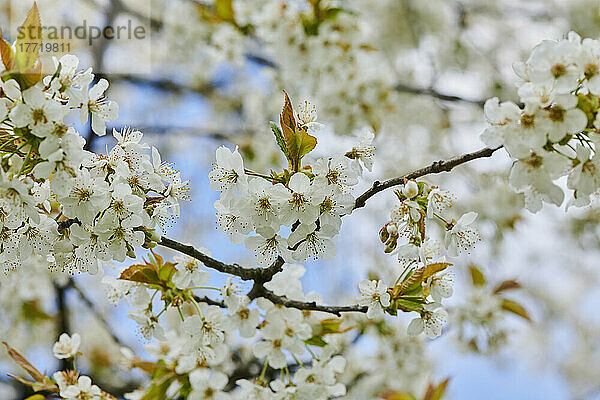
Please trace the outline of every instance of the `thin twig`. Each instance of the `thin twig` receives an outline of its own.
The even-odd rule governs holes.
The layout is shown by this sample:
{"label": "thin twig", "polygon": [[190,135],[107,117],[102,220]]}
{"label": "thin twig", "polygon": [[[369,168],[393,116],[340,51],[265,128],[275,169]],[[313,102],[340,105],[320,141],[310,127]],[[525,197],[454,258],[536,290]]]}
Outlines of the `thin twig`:
{"label": "thin twig", "polygon": [[356,305],[336,306],[332,306],[320,305],[315,302],[305,302],[292,300],[284,296],[278,296],[268,290],[264,289],[260,296],[267,299],[276,304],[279,304],[287,307],[300,309],[301,310],[317,311],[329,313],[341,316],[341,313],[354,312],[366,313],[368,307]]}
{"label": "thin twig", "polygon": [[162,79],[151,79],[136,75],[123,73],[119,74],[106,74],[96,73],[98,79],[103,78],[112,82],[117,81],[122,81],[138,85],[148,86],[160,90],[175,93],[191,92],[200,94],[205,96],[214,92],[216,88],[213,84],[209,84],[197,87],[185,85],[169,79],[164,78]]}
{"label": "thin twig", "polygon": [[205,303],[209,305],[217,306],[221,308],[227,308],[227,307],[223,301],[219,301],[208,298],[210,297],[204,296],[205,297],[194,296],[195,301],[201,303],[199,302]]}
{"label": "thin twig", "polygon": [[354,209],[364,207],[367,200],[379,192],[398,185],[404,184],[405,180],[415,179],[426,175],[444,172],[448,172],[457,166],[479,158],[491,157],[491,155],[501,147],[493,149],[486,148],[449,159],[445,160],[436,161],[426,167],[419,169],[400,177],[392,178],[382,182],[376,180],[373,184],[372,187],[358,197],[355,201]]}
{"label": "thin twig", "polygon": [[454,102],[463,102],[477,105],[478,106],[483,107],[485,100],[479,99],[471,99],[458,96],[454,95],[446,94],[441,93],[433,89],[427,88],[420,88],[407,85],[401,83],[394,86],[394,90],[400,92],[418,95],[422,95],[432,97],[440,100]]}

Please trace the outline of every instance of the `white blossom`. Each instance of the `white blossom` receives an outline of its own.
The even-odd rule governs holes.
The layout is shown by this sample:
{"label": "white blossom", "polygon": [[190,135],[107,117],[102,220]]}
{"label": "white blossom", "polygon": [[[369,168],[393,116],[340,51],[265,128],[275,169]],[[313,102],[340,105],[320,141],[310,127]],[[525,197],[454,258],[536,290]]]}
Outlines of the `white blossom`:
{"label": "white blossom", "polygon": [[100,136],[106,135],[106,122],[108,122],[116,120],[118,115],[118,106],[116,102],[109,100],[104,96],[104,92],[108,89],[109,84],[106,79],[100,79],[95,85],[90,88],[87,94],[88,99],[82,104],[80,115],[80,119],[82,124],[86,122],[90,113],[91,117],[91,125],[93,132]]}
{"label": "white blossom", "polygon": [[361,294],[359,305],[364,306],[368,306],[367,315],[368,318],[380,318],[384,316],[384,309],[390,305],[390,296],[387,292],[387,287],[381,280],[377,281],[373,280],[364,280],[360,282],[359,287]]}
{"label": "white blossom", "polygon": [[81,338],[79,334],[76,333],[71,336],[66,333],[62,333],[59,338],[59,341],[53,345],[53,352],[55,357],[59,359],[66,359],[75,357],[78,353],[81,342]]}
{"label": "white blossom", "polygon": [[471,227],[477,217],[477,213],[473,212],[469,212],[460,217],[458,221],[452,223],[452,227],[447,230],[445,236],[445,244],[449,256],[457,256],[460,251],[470,251],[470,250],[480,238],[478,233],[475,229]]}
{"label": "white blossom", "polygon": [[287,262],[292,261],[292,256],[291,252],[288,248],[288,244],[287,240],[278,235],[271,227],[256,228],[256,232],[261,236],[250,236],[246,238],[245,245],[248,250],[255,252],[256,262],[263,267],[268,267],[280,256]]}
{"label": "white blossom", "polygon": [[213,169],[209,174],[209,177],[212,189],[223,192],[227,192],[235,188],[243,192],[247,189],[247,177],[244,170],[244,167],[242,158],[238,151],[237,147],[233,152],[225,146],[220,146],[216,152],[216,162]]}
{"label": "white blossom", "polygon": [[413,319],[409,324],[407,328],[407,333],[412,336],[416,336],[424,332],[427,337],[431,339],[435,338],[441,335],[443,327],[446,325],[448,318],[448,314],[446,310],[439,308],[439,304],[434,303],[426,305],[421,313],[421,317]]}

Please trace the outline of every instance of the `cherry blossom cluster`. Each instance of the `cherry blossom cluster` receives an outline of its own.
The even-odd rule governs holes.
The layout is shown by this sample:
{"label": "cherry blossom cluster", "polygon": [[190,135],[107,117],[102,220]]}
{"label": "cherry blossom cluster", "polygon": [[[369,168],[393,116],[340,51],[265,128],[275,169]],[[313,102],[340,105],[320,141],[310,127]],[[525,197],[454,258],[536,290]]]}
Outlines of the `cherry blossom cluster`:
{"label": "cherry blossom cluster", "polygon": [[404,324],[393,324],[390,319],[364,325],[365,335],[373,339],[369,350],[366,354],[358,349],[349,349],[347,357],[347,366],[341,380],[347,384],[348,390],[347,399],[362,399],[377,396],[381,398],[391,398],[402,393],[414,393],[416,398],[420,398],[417,394],[423,390],[423,384],[431,374],[433,366],[430,360],[423,356],[426,349],[426,342],[422,336],[408,336]]}
{"label": "cherry blossom cluster", "polygon": [[[294,393],[301,398],[325,399],[345,394],[345,386],[335,378],[344,371],[345,361],[333,345],[328,345],[321,335],[326,333],[336,334],[342,321],[327,319],[293,308],[281,307],[261,297],[254,304],[230,278],[221,288],[205,286],[210,277],[201,262],[189,257],[176,257],[173,262],[165,262],[155,253],[147,264],[131,266],[123,270],[118,280],[108,276],[104,278],[108,297],[114,305],[125,298],[134,309],[127,315],[138,323],[140,334],[147,339],[155,338],[157,342],[146,345],[146,352],[160,360],[155,366],[174,376],[166,393],[173,396],[177,394],[187,395],[189,399],[220,398],[246,398],[251,395],[266,399],[275,399]],[[236,338],[236,332],[242,338],[253,339],[251,356],[265,364],[261,374],[256,381],[240,379],[234,392],[226,391],[228,366],[231,361],[230,345]],[[276,274],[266,286],[275,293],[294,299],[305,299],[299,279],[305,273],[301,265],[291,265]],[[129,349],[123,349],[124,365],[129,368],[136,368],[143,364]],[[218,293],[223,300],[217,305],[209,304],[199,296],[206,290]],[[153,300],[159,292],[164,304],[160,312],[156,312]],[[290,358],[298,360],[310,358],[290,373]],[[130,394],[130,399],[142,398],[144,394],[152,390],[152,386]],[[281,371],[281,380],[266,375],[267,367]],[[152,271],[156,271],[156,281],[147,277],[153,276]],[[319,357],[314,353],[322,346]],[[263,337],[256,341],[258,333]],[[313,352],[309,347],[317,346]]]}
{"label": "cherry blossom cluster", "polygon": [[69,226],[69,243],[64,244],[67,249],[72,245],[73,249],[67,253],[55,251],[58,267],[94,273],[97,269],[97,260],[108,260],[124,261],[127,256],[135,258],[135,249],[141,246],[152,247],[160,238],[156,232],[157,227],[163,229],[171,224],[179,215],[179,200],[190,200],[189,190],[189,182],[181,180],[180,173],[171,163],[163,162],[157,149],[152,147],[150,153],[148,146],[141,142],[143,134],[139,131],[126,128],[120,131],[112,131],[117,143],[107,154],[94,154],[83,163],[77,177],[71,182],[69,190],[57,195],[64,216],[77,221]]}
{"label": "cherry blossom cluster", "polygon": [[484,113],[489,125],[482,135],[483,141],[490,147],[504,146],[511,156],[516,159],[510,171],[510,184],[519,192],[524,193],[527,207],[532,212],[540,211],[543,201],[561,206],[565,197],[564,191],[555,181],[567,175],[567,188],[572,190],[572,197],[568,199],[567,206],[584,206],[590,204],[590,198],[600,187],[600,177],[598,170],[600,159],[596,151],[599,141],[598,96],[600,92],[600,40],[582,39],[572,31],[565,40],[553,41],[544,41],[534,48],[528,60],[514,65],[514,70],[519,79],[517,85],[521,106],[511,102],[499,102],[498,97],[486,101]]}
{"label": "cherry blossom cluster", "polygon": [[[209,273],[196,258],[176,257],[169,264],[153,254],[150,261],[122,269],[120,279],[104,276],[108,299],[115,304],[124,298],[131,308],[128,316],[138,324],[140,336],[155,340],[144,347],[153,361],[139,359],[128,349],[122,348],[122,365],[149,373],[149,384],[125,396],[129,400],[146,398],[318,399],[343,396],[344,398],[419,398],[432,368],[424,358],[423,337],[407,337],[406,324],[385,316],[400,311],[420,314],[408,325],[408,334],[438,337],[448,317],[457,328],[458,342],[478,352],[492,352],[507,338],[500,324],[503,310],[523,316],[518,306],[498,297],[496,292],[476,286],[465,306],[445,309],[444,300],[452,295],[452,275],[446,258],[468,251],[479,238],[472,226],[477,214],[467,213],[456,220],[445,213],[455,197],[451,193],[410,179],[397,194],[400,204],[395,206],[379,237],[401,268],[388,285],[375,274],[374,279],[361,282],[358,306],[325,306],[317,293],[304,294],[300,281],[305,267],[293,263],[335,255],[335,242],[343,218],[356,204],[351,192],[364,168],[371,169],[374,139],[369,129],[351,151],[303,164],[301,162],[319,125],[310,103],[300,104],[293,124],[273,128],[277,143],[291,163],[283,172],[257,173],[244,167],[271,166],[273,155],[265,149],[263,137],[253,139],[254,160],[242,159],[243,150],[219,148],[210,186],[222,193],[216,204],[219,226],[235,244],[245,243],[263,271],[279,265],[279,271],[264,281],[254,276],[252,290],[245,293],[233,276],[219,287],[208,286]],[[211,90],[224,64],[243,70],[247,61],[260,63],[274,86],[310,95],[322,105],[321,114],[338,132],[368,124],[388,141],[389,128],[408,125],[425,108],[430,117],[417,125],[431,131],[426,138],[435,143],[455,121],[440,121],[437,106],[464,99],[435,92],[436,80],[447,72],[444,51],[424,55],[429,46],[489,54],[483,39],[477,46],[468,45],[472,33],[456,28],[455,10],[440,0],[397,7],[394,1],[315,1],[306,4],[262,0],[258,4],[243,2],[214,1],[214,6],[188,1],[173,1],[160,12],[158,35],[165,33],[158,57],[178,58],[192,88],[216,103],[214,121],[222,111],[240,110],[245,130],[263,132],[263,122],[279,105],[270,91],[263,94],[236,73],[227,91]],[[112,133],[117,143],[106,155],[87,153],[84,141],[73,127],[67,127],[68,111],[79,113],[83,124],[90,117],[91,130],[102,136],[106,122],[116,119],[117,104],[103,97],[108,85],[103,79],[95,84],[91,71],[77,71],[77,59],[66,57],[56,63],[56,71],[31,87],[26,81],[3,79],[0,97],[6,111],[0,131],[2,187],[1,260],[5,269],[21,269],[1,281],[0,302],[2,306],[0,331],[22,336],[35,334],[15,323],[36,319],[36,334],[51,331],[54,319],[42,305],[49,304],[54,292],[52,279],[72,289],[76,283],[55,270],[94,272],[99,269],[98,262],[133,257],[138,246],[153,248],[161,240],[154,229],[169,224],[179,213],[178,201],[187,198],[188,186],[170,164],[163,163],[157,150],[141,144],[141,133],[133,130]],[[567,186],[575,192],[570,204],[588,204],[589,194],[595,192],[597,95],[595,50],[584,56],[585,62],[576,53],[595,46],[574,36],[560,42],[548,42],[535,59],[517,67],[520,76],[520,105],[489,101],[485,111],[492,126],[483,135],[490,148],[503,145],[517,161],[511,174],[512,185],[525,193],[530,209],[539,209],[542,201],[562,203],[555,185],[557,179],[568,174]],[[78,371],[62,371],[32,387],[51,390],[66,399],[112,399]],[[485,191],[487,209],[491,201],[500,205],[492,211],[512,223],[522,204],[514,202],[514,214],[506,210],[510,200],[501,181],[497,191]],[[403,136],[407,150],[384,158],[394,174],[422,161]],[[79,354],[80,337],[63,335],[54,346],[55,357],[74,363]],[[460,6],[460,26],[475,28],[482,11]],[[337,319],[310,309],[342,309]],[[524,140],[524,127],[538,124],[540,129]],[[355,345],[364,336],[370,337],[367,351]],[[586,377],[593,368],[578,367],[577,375]],[[435,65],[435,73],[427,71],[425,57]],[[400,84],[397,79],[420,82],[415,86]],[[428,158],[435,145],[420,153]],[[205,249],[198,249],[200,256],[211,256]],[[251,373],[239,380],[239,370]],[[502,28],[518,32],[511,24]],[[577,86],[570,84],[578,72]],[[216,293],[218,300],[203,295]],[[20,276],[24,269],[32,278]]]}
{"label": "cherry blossom cluster", "polygon": [[[215,166],[209,174],[211,187],[221,193],[220,199],[215,202],[218,224],[221,230],[226,233],[232,243],[237,244],[244,242],[246,247],[255,253],[257,265],[268,267],[279,257],[289,263],[294,261],[303,262],[308,259],[331,259],[335,254],[335,242],[331,239],[338,234],[342,223],[341,217],[352,211],[355,199],[349,192],[359,181],[363,167],[371,170],[373,150],[372,142],[374,135],[370,130],[364,130],[355,148],[346,153],[318,159],[310,165],[290,171],[286,169],[280,174],[264,175],[245,169],[242,157],[237,148],[233,151],[224,146],[217,149]],[[305,101],[298,114],[298,128],[310,131],[318,128],[315,108]],[[291,232],[285,237],[286,226]]]}
{"label": "cherry blossom cluster", "polygon": [[179,172],[170,164],[162,161],[157,150],[141,143],[142,133],[132,129],[112,130],[117,143],[108,154],[94,154],[84,149],[85,141],[74,128],[63,121],[74,111],[79,112],[82,124],[91,118],[91,129],[95,134],[105,135],[105,123],[117,118],[117,104],[103,96],[109,84],[103,78],[91,87],[94,76],[90,70],[78,71],[78,58],[69,54],[55,61],[56,72],[28,88],[25,80],[19,83],[13,79],[0,82],[1,123],[0,148],[3,162],[0,171],[1,264],[4,271],[16,269],[34,254],[47,257],[53,268],[73,272],[77,271],[95,273],[98,269],[98,260],[124,261],[127,255],[133,256],[135,248],[156,239],[155,227],[165,225],[179,214],[178,200],[188,198],[188,183],[181,180]]}
{"label": "cherry blossom cluster", "polygon": [[[408,327],[408,334],[417,335],[423,332],[430,338],[439,337],[448,318],[448,312],[442,308],[442,300],[451,296],[453,292],[453,276],[445,270],[452,265],[446,262],[446,255],[453,257],[464,251],[468,252],[480,239],[478,231],[472,226],[477,216],[475,212],[466,213],[457,220],[447,216],[447,211],[453,204],[456,195],[447,190],[442,190],[426,183],[406,180],[401,190],[396,190],[396,195],[399,201],[390,212],[390,219],[380,231],[380,240],[385,246],[385,253],[396,254],[402,270],[393,287],[388,288],[382,280],[363,280],[360,285],[361,297],[360,304],[368,306],[367,317],[372,318],[383,316],[385,311],[392,314],[398,310],[420,312],[420,317],[412,320]],[[444,245],[437,239],[430,237],[431,224],[441,224],[445,231]]]}
{"label": "cherry blossom cluster", "polygon": [[[58,391],[61,397],[66,400],[94,399],[97,400],[112,400],[114,397],[100,389],[97,385],[93,385],[89,376],[81,375],[74,369],[69,370],[57,371],[51,376],[58,387]],[[54,356],[60,360],[71,360],[75,369],[75,358],[81,354],[79,350],[81,343],[81,339],[80,335],[76,333],[71,336],[64,332],[59,338],[59,341],[54,344],[53,349]]]}

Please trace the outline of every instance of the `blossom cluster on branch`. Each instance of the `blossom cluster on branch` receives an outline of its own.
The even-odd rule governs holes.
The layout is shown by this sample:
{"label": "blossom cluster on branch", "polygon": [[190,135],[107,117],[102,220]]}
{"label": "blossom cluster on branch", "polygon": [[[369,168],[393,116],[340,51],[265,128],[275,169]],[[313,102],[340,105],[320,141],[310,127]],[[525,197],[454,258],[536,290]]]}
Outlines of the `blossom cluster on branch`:
{"label": "blossom cluster on branch", "polygon": [[532,212],[540,211],[543,201],[561,206],[565,198],[564,190],[555,183],[559,178],[567,176],[567,187],[573,192],[566,205],[583,206],[590,204],[590,196],[600,188],[600,176],[598,172],[600,160],[596,150],[599,142],[598,97],[600,93],[600,40],[583,39],[572,31],[566,39],[558,41],[544,41],[533,50],[528,61],[514,64],[514,70],[518,77],[518,92],[522,106],[509,102],[501,102],[496,98],[489,99],[485,104],[485,115],[490,125],[482,134],[483,141],[490,147],[504,146],[511,156],[516,160],[511,169],[510,182],[515,189],[525,194],[527,208]]}
{"label": "blossom cluster on branch", "polygon": [[[516,301],[499,296],[520,284],[509,280],[489,289],[480,269],[469,267],[474,290],[468,304],[449,315],[445,301],[454,294],[451,258],[470,251],[481,238],[475,228],[476,212],[455,213],[452,207],[457,195],[421,179],[427,175],[446,171],[472,160],[491,156],[502,145],[515,159],[509,180],[516,189],[525,193],[530,210],[540,210],[542,200],[562,204],[564,193],[553,181],[568,174],[567,187],[575,192],[569,204],[584,205],[598,188],[596,158],[600,57],[600,44],[571,34],[567,40],[541,43],[527,62],[515,68],[521,80],[519,92],[523,106],[491,99],[484,106],[490,126],[482,136],[489,148],[432,164],[408,174],[379,183],[355,198],[352,190],[373,167],[374,131],[363,129],[354,147],[312,161],[307,155],[317,146],[319,129],[316,107],[306,100],[295,108],[286,92],[278,124],[271,122],[274,143],[287,159],[287,167],[265,173],[249,170],[239,149],[220,146],[208,180],[221,197],[215,203],[217,225],[233,244],[242,244],[255,255],[256,266],[249,268],[212,259],[209,251],[182,244],[157,234],[180,215],[179,201],[189,199],[189,184],[170,163],[163,162],[158,150],[142,143],[142,133],[134,129],[113,130],[114,146],[105,154],[92,153],[74,127],[66,124],[69,113],[76,112],[95,134],[104,136],[107,122],[117,119],[117,104],[103,96],[109,82],[95,79],[91,69],[80,71],[76,57],[68,55],[56,60],[53,72],[41,74],[38,60],[5,42],[0,42],[6,71],[0,82],[0,261],[7,275],[33,262],[65,273],[98,273],[102,262],[134,260],[140,247],[151,249],[146,260],[126,264],[117,277],[103,276],[107,299],[115,305],[125,299],[130,307],[127,316],[137,323],[140,335],[151,342],[145,348],[154,360],[144,360],[125,347],[121,348],[122,367],[141,370],[149,376],[147,385],[125,395],[129,400],[180,397],[191,399],[326,399],[347,395],[354,387],[369,386],[368,394],[385,398],[408,398],[398,389],[377,389],[377,383],[393,380],[388,372],[361,370],[351,349],[350,333],[371,334],[380,342],[374,354],[391,365],[401,362],[385,346],[422,347],[421,332],[430,340],[441,335],[449,319],[456,321],[459,341],[479,351],[493,351],[505,338],[505,332],[495,325],[505,311],[529,320],[528,312]],[[301,281],[307,261],[333,258],[342,223],[372,196],[394,186],[397,200],[377,237],[385,252],[397,258],[392,281],[374,274],[358,284],[357,304],[325,306],[319,293],[305,293]],[[7,344],[9,355],[33,377],[35,382],[18,379],[36,391],[52,392],[65,400],[113,398],[75,368],[81,337],[64,334],[52,348],[57,359],[71,361],[74,367],[46,377]],[[400,329],[387,323],[400,312],[419,315]],[[415,381],[422,379],[428,367],[419,364],[416,371],[405,365],[402,370]],[[158,245],[183,253],[166,262],[157,252]],[[212,286],[210,269],[228,275],[225,285]],[[447,380],[435,386],[430,382],[426,393],[444,394]],[[488,327],[484,333],[466,327],[483,323]],[[308,31],[320,29],[318,20],[303,26]],[[40,19],[34,6],[28,19]],[[252,282],[248,291],[239,281]],[[345,368],[353,360],[354,370]]]}
{"label": "blossom cluster on branch", "polygon": [[[45,76],[41,73],[41,62],[20,42],[33,39],[25,37],[18,40],[13,47],[2,38],[3,62],[6,69],[0,87],[1,110],[0,143],[2,162],[0,170],[1,210],[0,261],[4,272],[16,269],[33,254],[46,257],[52,269],[95,273],[98,269],[98,260],[124,261],[127,255],[135,257],[135,249],[155,238],[154,229],[179,215],[178,200],[188,198],[188,185],[170,163],[162,162],[157,149],[153,148],[150,155],[149,148],[141,142],[142,133],[132,129],[112,132],[117,143],[108,154],[95,154],[85,149],[85,139],[64,121],[78,111],[82,125],[89,119],[92,132],[101,136],[106,132],[105,122],[117,119],[118,105],[104,96],[109,83],[103,78],[92,84],[94,77],[90,67],[84,71],[78,69],[79,59],[68,54],[54,61],[54,72]],[[25,22],[34,27],[39,23],[39,13],[34,5]]]}

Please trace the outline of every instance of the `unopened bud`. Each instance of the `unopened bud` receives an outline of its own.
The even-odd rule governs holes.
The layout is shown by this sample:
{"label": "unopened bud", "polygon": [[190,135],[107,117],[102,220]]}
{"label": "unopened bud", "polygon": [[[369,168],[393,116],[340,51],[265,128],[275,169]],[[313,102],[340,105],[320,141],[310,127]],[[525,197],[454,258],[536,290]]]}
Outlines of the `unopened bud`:
{"label": "unopened bud", "polygon": [[147,249],[151,249],[157,247],[157,243],[153,241],[146,240],[143,244],[142,247]]}
{"label": "unopened bud", "polygon": [[398,229],[396,224],[392,223],[391,223],[387,225],[387,232],[392,236],[398,236]]}
{"label": "unopened bud", "polygon": [[391,237],[389,241],[386,244],[386,246],[384,250],[385,253],[390,253],[396,248],[397,244],[397,237]]}
{"label": "unopened bud", "polygon": [[159,242],[162,240],[161,236],[155,229],[148,232],[151,234],[149,235],[150,239],[151,240],[158,243]]}
{"label": "unopened bud", "polygon": [[418,186],[416,182],[412,180],[408,180],[404,185],[403,190],[402,188],[402,193],[406,198],[410,199],[414,197],[418,194],[419,191]]}
{"label": "unopened bud", "polygon": [[387,225],[382,228],[381,229],[379,233],[380,240],[382,243],[386,243],[390,236],[388,231],[387,229]]}

